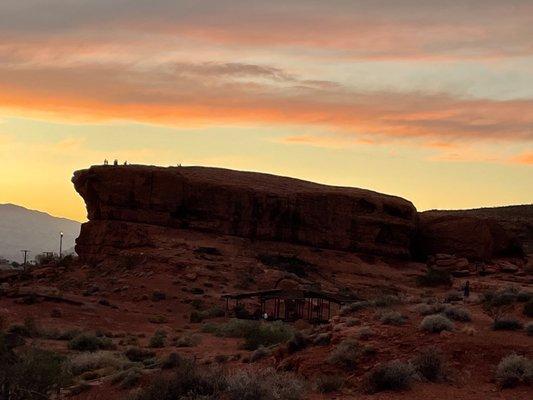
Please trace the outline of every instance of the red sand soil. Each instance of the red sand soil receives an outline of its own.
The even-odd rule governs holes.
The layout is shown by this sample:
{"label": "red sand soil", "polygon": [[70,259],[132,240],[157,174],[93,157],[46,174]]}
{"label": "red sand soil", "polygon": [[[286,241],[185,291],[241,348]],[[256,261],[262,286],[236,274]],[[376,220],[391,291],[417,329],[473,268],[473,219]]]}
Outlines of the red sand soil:
{"label": "red sand soil", "polygon": [[[75,328],[108,332],[117,338],[112,340],[117,344],[125,334],[139,334],[141,346],[147,346],[149,338],[159,328],[171,333],[169,337],[195,333],[202,339],[197,346],[181,348],[170,346],[156,350],[158,357],[173,352],[197,359],[198,363],[213,363],[216,355],[247,357],[251,353],[243,350],[239,339],[220,338],[200,331],[202,325],[189,323],[192,300],[201,299],[207,305],[223,305],[220,294],[236,291],[271,288],[283,281],[295,281],[299,283],[320,283],[323,290],[336,291],[341,288],[349,288],[363,298],[370,299],[384,293],[396,293],[406,297],[407,303],[392,307],[409,317],[404,326],[383,325],[376,317],[376,308],[366,309],[353,315],[358,324],[348,328],[344,318],[334,317],[325,329],[333,333],[332,343],[327,346],[313,346],[281,359],[272,356],[251,365],[232,358],[225,364],[228,369],[271,367],[289,369],[313,381],[319,373],[335,373],[345,375],[347,383],[342,393],[322,394],[310,391],[308,399],[463,399],[474,400],[497,399],[533,399],[532,387],[522,386],[512,389],[499,389],[493,379],[495,367],[502,357],[514,352],[533,357],[532,339],[525,332],[493,331],[490,327],[491,321],[475,300],[483,289],[514,284],[525,290],[533,290],[530,278],[502,274],[485,277],[469,277],[472,287],[472,300],[463,305],[473,314],[473,321],[466,324],[456,322],[456,332],[446,334],[431,334],[420,331],[418,327],[423,317],[412,310],[424,290],[414,284],[415,276],[425,270],[425,265],[413,262],[393,261],[350,253],[270,242],[257,242],[229,236],[191,232],[175,240],[165,254],[157,249],[144,249],[160,259],[125,267],[111,260],[98,267],[79,265],[60,270],[53,268],[35,269],[32,280],[10,281],[11,289],[55,294],[84,304],[79,305],[41,301],[31,304],[23,304],[16,298],[0,296],[0,314],[11,323],[21,322],[27,317],[33,317],[41,328],[64,330]],[[415,383],[409,391],[365,395],[358,389],[363,375],[379,363],[395,359],[407,360],[425,346],[437,346],[445,355],[449,372],[449,380],[441,383]],[[376,335],[363,342],[374,347],[377,355],[365,357],[354,373],[347,373],[325,361],[333,348],[343,339],[353,336],[361,326],[370,326]],[[256,256],[266,253],[294,255],[317,268],[306,277],[301,278],[264,266]],[[101,380],[96,380],[91,390],[71,398],[87,400],[123,399],[128,392]],[[35,339],[34,343],[65,353],[69,353],[65,341]],[[194,250],[201,246],[217,248],[222,255],[200,254]],[[151,297],[154,291],[165,292],[166,300],[154,301]],[[161,324],[150,323],[150,318],[163,315],[167,321]],[[449,289],[432,289],[434,295],[442,299]],[[466,326],[474,327],[475,332],[472,336],[461,330]],[[53,309],[61,309],[61,317],[52,318]],[[191,294],[191,288],[202,288],[203,294]],[[84,297],[84,292],[93,287],[99,290]],[[460,287],[465,280],[456,279],[453,287]],[[106,299],[110,305],[101,305],[100,299]],[[516,315],[526,323],[525,319],[517,310]],[[220,323],[223,318],[211,320]]]}

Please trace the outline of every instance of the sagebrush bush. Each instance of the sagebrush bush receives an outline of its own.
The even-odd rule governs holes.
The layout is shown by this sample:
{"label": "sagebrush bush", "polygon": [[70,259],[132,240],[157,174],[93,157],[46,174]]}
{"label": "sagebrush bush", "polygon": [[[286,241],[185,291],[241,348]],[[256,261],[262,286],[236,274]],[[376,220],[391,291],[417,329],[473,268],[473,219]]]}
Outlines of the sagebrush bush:
{"label": "sagebrush bush", "polygon": [[271,369],[256,371],[240,371],[229,377],[227,381],[227,393],[230,400],[298,400],[302,398],[305,392],[305,387],[303,383],[293,375],[289,373],[278,373]]}
{"label": "sagebrush bush", "polygon": [[423,330],[434,333],[439,333],[445,330],[450,331],[454,331],[454,325],[452,321],[442,315],[437,314],[435,315],[431,315],[424,317],[419,327]]}
{"label": "sagebrush bush", "polygon": [[281,321],[270,322],[234,319],[226,323],[218,325],[210,325],[208,328],[204,326],[204,332],[207,329],[218,336],[244,338],[244,348],[248,350],[254,350],[261,346],[269,346],[289,341],[293,338],[295,332],[292,326]]}
{"label": "sagebrush bush", "polygon": [[522,302],[529,302],[527,301],[533,300],[533,292],[527,291],[520,291],[517,295],[517,301]]}
{"label": "sagebrush bush", "polygon": [[435,348],[431,347],[422,350],[412,359],[412,364],[417,373],[421,376],[430,381],[438,381],[444,377],[444,361],[442,353]]}
{"label": "sagebrush bush", "polygon": [[448,292],[445,296],[444,300],[447,304],[448,303],[456,301],[460,301],[463,300],[463,294],[460,292],[456,290],[455,290]]}
{"label": "sagebrush bush", "polygon": [[358,339],[363,340],[367,340],[375,335],[375,333],[370,327],[366,326],[358,330],[357,334],[356,334]]}
{"label": "sagebrush bush", "polygon": [[70,340],[68,345],[69,349],[73,350],[93,352],[100,350],[111,349],[114,347],[111,339],[107,338],[100,338],[92,334],[83,333],[74,337]]}
{"label": "sagebrush bush", "polygon": [[147,349],[143,349],[138,347],[131,347],[126,350],[125,355],[130,361],[135,362],[141,362],[147,359],[153,358],[155,356],[155,352]]}
{"label": "sagebrush bush", "polygon": [[344,384],[344,378],[340,375],[322,374],[317,377],[315,384],[317,391],[321,393],[328,393],[335,392],[340,390]]}
{"label": "sagebrush bush", "polygon": [[512,354],[501,360],[497,367],[495,377],[500,386],[505,387],[513,387],[521,383],[529,384],[533,383],[533,361],[523,356]]}
{"label": "sagebrush bush", "polygon": [[209,309],[200,311],[201,310],[195,310],[191,312],[190,317],[190,322],[193,323],[199,323],[207,319],[221,317],[225,315],[225,314],[224,310],[218,307],[214,307]]}
{"label": "sagebrush bush", "polygon": [[124,356],[117,355],[109,351],[99,351],[91,353],[85,353],[77,354],[71,357],[68,364],[73,375],[79,375],[86,372],[104,368],[112,370],[119,370],[124,369],[129,362]]}
{"label": "sagebrush bush", "polygon": [[129,389],[136,386],[140,381],[142,377],[142,371],[138,368],[132,368],[127,370],[121,371],[117,373],[111,377],[111,382],[114,384],[119,384],[120,387],[124,389]]}
{"label": "sagebrush bush", "polygon": [[365,391],[369,393],[374,393],[386,390],[395,390],[408,389],[413,379],[414,373],[413,367],[410,364],[402,362],[398,360],[395,360],[390,362],[383,364],[377,366],[365,376],[363,386]]}
{"label": "sagebrush bush", "polygon": [[177,338],[176,337],[175,343],[174,343],[176,347],[192,347],[196,346],[200,343],[201,339],[198,335],[191,334],[187,334],[189,335],[184,335]]}
{"label": "sagebrush bush", "polygon": [[463,322],[468,322],[472,320],[471,314],[466,308],[455,306],[448,306],[444,309],[443,313],[445,316],[452,320]]}
{"label": "sagebrush bush", "polygon": [[259,348],[252,352],[251,356],[250,354],[249,362],[252,363],[253,363],[269,355],[270,354],[269,350],[262,346],[259,347]]}
{"label": "sagebrush bush", "polygon": [[345,369],[350,370],[355,370],[357,366],[359,358],[360,352],[360,346],[355,340],[351,339],[346,339],[337,345],[337,346],[330,354],[328,358],[328,362],[332,364],[340,366]]}
{"label": "sagebrush bush", "polygon": [[7,399],[20,400],[35,400],[44,398],[48,398],[55,392],[66,385],[70,382],[70,374],[68,370],[65,366],[65,358],[56,353],[49,351],[36,348],[31,348],[20,351],[15,356],[13,353],[9,359],[0,360],[0,384]]}
{"label": "sagebrush bush", "polygon": [[381,314],[379,318],[380,318],[380,320],[383,324],[392,325],[401,325],[405,324],[407,318],[400,313],[396,311],[389,311]]}
{"label": "sagebrush bush", "polygon": [[157,330],[151,338],[150,337],[149,347],[156,348],[160,348],[165,347],[166,343],[166,339],[167,335],[165,331],[161,330]]}
{"label": "sagebrush bush", "polygon": [[517,319],[513,317],[504,317],[494,321],[492,326],[494,330],[520,330],[523,328],[523,324]]}

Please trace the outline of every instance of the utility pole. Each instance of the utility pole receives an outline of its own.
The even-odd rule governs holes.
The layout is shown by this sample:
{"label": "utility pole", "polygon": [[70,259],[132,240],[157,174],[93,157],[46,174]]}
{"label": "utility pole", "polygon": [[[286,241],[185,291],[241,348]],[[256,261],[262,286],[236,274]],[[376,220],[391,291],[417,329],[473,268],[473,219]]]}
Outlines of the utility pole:
{"label": "utility pole", "polygon": [[63,233],[61,230],[60,235],[60,239],[59,254],[59,258],[61,261],[62,255],[62,247],[63,237]]}
{"label": "utility pole", "polygon": [[21,251],[24,255],[24,261],[23,263],[24,269],[27,263],[27,254],[31,251],[29,250],[21,250]]}

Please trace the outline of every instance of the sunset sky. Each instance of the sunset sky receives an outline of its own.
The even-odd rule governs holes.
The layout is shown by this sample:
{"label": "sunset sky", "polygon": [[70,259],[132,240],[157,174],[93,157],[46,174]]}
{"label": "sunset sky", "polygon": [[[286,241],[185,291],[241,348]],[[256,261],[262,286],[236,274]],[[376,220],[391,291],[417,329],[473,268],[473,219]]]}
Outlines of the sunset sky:
{"label": "sunset sky", "polygon": [[0,0],[0,203],[12,203],[79,220],[85,220],[85,207],[69,181],[73,171],[107,159],[158,165],[208,165],[281,174],[330,184],[362,187],[406,197],[420,210],[435,208],[468,208],[533,202],[533,0],[351,0],[259,1],[247,0]]}

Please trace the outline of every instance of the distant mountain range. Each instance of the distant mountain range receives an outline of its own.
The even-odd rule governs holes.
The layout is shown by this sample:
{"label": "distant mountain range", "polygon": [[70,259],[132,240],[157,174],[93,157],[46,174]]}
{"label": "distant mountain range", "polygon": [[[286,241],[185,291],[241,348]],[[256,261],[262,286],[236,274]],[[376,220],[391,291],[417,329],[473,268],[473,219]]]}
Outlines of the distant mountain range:
{"label": "distant mountain range", "polygon": [[55,217],[43,212],[32,210],[19,206],[11,204],[0,204],[0,258],[4,258],[12,261],[22,262],[23,258],[22,249],[30,250],[27,260],[32,260],[37,254],[45,252],[59,253],[59,242],[60,232],[64,232],[63,243],[64,254],[74,251],[75,240],[78,236],[80,231],[80,222],[63,218]]}

